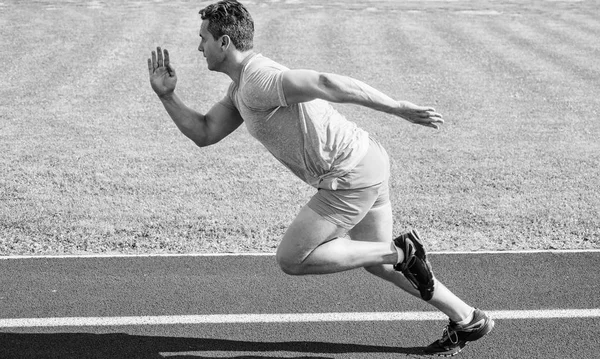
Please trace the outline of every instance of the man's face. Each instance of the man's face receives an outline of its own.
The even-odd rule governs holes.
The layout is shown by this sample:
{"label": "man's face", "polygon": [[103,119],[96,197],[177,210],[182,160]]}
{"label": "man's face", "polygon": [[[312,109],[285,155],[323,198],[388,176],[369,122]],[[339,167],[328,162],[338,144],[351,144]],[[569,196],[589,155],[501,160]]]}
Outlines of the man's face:
{"label": "man's face", "polygon": [[199,34],[201,38],[201,41],[198,50],[203,53],[204,57],[206,58],[208,69],[213,71],[217,70],[224,57],[222,49],[220,45],[220,39],[214,39],[212,35],[208,30],[208,20],[203,20],[201,26]]}

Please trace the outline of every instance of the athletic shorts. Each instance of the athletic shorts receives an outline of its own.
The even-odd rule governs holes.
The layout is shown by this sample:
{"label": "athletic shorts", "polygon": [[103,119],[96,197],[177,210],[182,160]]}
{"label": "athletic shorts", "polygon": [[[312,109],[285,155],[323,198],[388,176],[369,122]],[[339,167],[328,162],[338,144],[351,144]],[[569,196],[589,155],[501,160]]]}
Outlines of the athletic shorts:
{"label": "athletic shorts", "polygon": [[338,179],[338,186],[337,190],[321,189],[311,198],[307,206],[325,219],[345,229],[349,230],[359,223],[371,209],[390,204],[388,183],[390,170],[389,158],[384,148],[376,140],[370,139],[370,145],[366,155],[356,167]]}

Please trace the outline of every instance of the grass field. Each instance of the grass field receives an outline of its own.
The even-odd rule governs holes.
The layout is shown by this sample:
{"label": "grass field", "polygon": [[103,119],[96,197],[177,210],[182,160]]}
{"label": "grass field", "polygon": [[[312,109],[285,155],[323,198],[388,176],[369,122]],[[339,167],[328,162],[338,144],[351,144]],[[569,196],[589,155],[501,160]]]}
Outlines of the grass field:
{"label": "grass field", "polygon": [[[309,68],[354,76],[397,98],[435,106],[447,121],[440,131],[413,126],[402,120],[355,106],[336,106],[340,111],[380,140],[391,154],[395,231],[414,226],[422,232],[431,250],[479,250],[600,248],[600,42],[600,3],[596,1],[337,1],[247,1],[256,24],[255,47],[259,52],[293,68]],[[204,112],[224,95],[229,80],[225,75],[208,72],[198,50],[199,9],[206,3],[191,1],[5,1],[0,2],[0,46],[2,53],[0,109],[0,255],[27,254],[233,252],[272,252],[290,221],[315,191],[291,175],[242,128],[214,147],[198,148],[179,133],[148,85],[146,59],[158,44],[168,49],[179,76],[178,94],[190,105]]]}

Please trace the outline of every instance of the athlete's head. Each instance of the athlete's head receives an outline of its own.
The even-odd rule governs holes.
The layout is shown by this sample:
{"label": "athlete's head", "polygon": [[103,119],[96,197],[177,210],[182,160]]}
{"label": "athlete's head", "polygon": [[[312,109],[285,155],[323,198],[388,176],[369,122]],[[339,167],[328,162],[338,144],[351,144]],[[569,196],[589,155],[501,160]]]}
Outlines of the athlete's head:
{"label": "athlete's head", "polygon": [[253,45],[254,25],[252,17],[244,6],[236,0],[223,0],[206,7],[199,12],[204,23],[207,23],[207,30],[212,36],[214,40],[218,40],[224,35],[228,36],[232,44],[239,51],[244,52],[252,49]]}

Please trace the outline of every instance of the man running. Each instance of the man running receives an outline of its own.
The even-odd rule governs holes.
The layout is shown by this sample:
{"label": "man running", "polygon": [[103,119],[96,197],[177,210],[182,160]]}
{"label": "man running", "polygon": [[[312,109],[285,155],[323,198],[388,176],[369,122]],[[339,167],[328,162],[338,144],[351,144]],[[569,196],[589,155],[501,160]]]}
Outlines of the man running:
{"label": "man running", "polygon": [[204,115],[189,107],[175,93],[177,78],[167,50],[158,47],[148,60],[150,83],[168,113],[182,133],[201,147],[215,144],[245,123],[250,134],[263,144],[272,155],[301,179],[318,190],[293,221],[285,233],[277,250],[276,259],[282,270],[290,275],[325,274],[360,268],[391,282],[405,291],[426,301],[447,315],[450,319],[443,336],[425,349],[430,354],[453,355],[459,352],[467,342],[477,340],[492,330],[495,322],[483,312],[470,306],[456,296],[434,277],[419,235],[414,229],[392,240],[392,209],[389,197],[389,160],[385,149],[366,132],[345,118],[331,106],[330,102],[355,104],[397,116],[412,123],[437,129],[445,121],[433,108],[419,106],[406,101],[397,101],[360,81],[349,77],[303,69],[290,70],[253,50],[254,23],[246,8],[235,0],[224,0],[201,9],[200,44],[198,50],[204,55],[209,70],[225,73],[232,80],[226,95]]}

